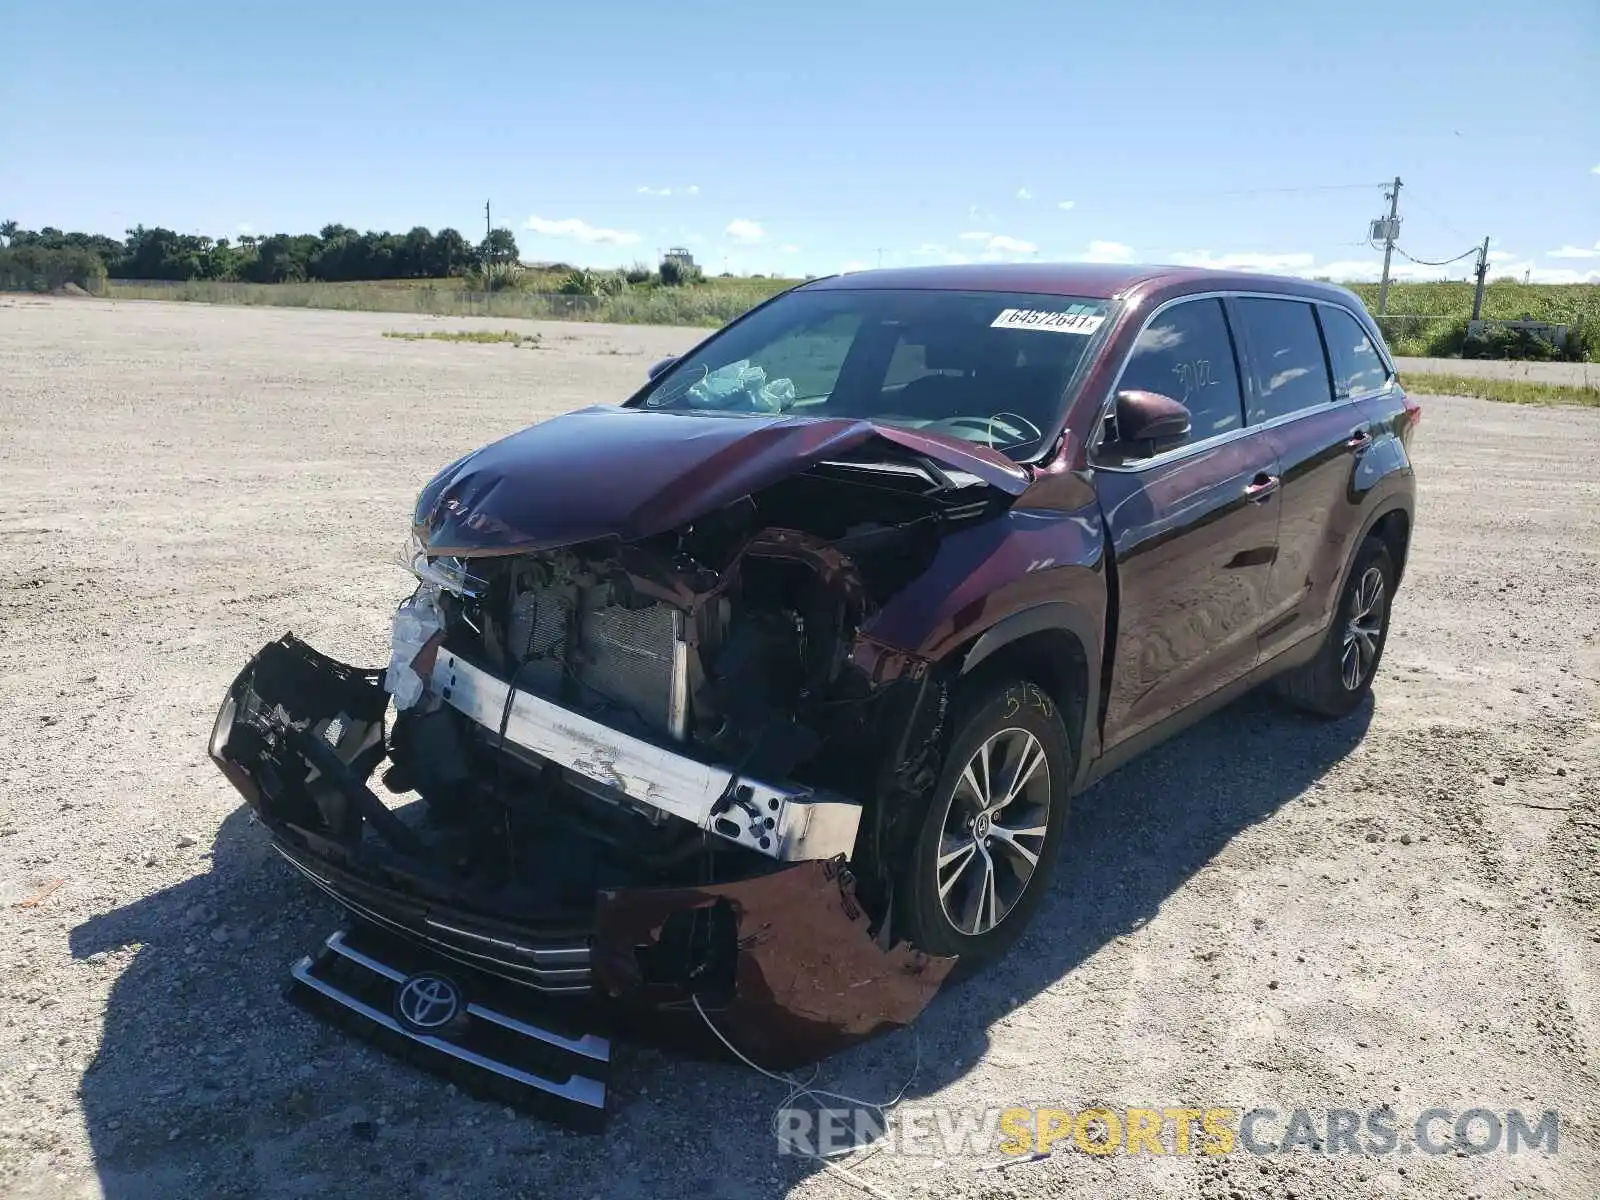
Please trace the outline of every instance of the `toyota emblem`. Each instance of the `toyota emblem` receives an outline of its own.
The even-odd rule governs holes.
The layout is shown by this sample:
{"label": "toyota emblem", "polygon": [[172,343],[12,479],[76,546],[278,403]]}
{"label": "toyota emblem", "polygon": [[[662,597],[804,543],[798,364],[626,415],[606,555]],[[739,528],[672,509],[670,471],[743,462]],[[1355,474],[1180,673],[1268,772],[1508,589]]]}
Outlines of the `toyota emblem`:
{"label": "toyota emblem", "polygon": [[408,978],[400,985],[396,999],[396,1012],[401,1021],[412,1028],[425,1031],[437,1030],[453,1021],[464,1007],[460,991],[453,982],[441,976],[430,974],[418,974]]}

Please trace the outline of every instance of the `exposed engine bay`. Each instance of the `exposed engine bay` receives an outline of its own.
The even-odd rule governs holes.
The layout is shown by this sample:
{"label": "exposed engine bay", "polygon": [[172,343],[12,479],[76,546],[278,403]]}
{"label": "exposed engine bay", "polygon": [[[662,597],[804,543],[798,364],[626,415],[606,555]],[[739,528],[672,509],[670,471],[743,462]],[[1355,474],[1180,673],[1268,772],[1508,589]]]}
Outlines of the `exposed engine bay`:
{"label": "exposed engine bay", "polygon": [[[441,824],[468,823],[490,811],[524,820],[539,816],[610,849],[659,883],[708,883],[748,872],[740,847],[778,859],[853,856],[862,800],[878,789],[887,714],[879,691],[851,660],[857,637],[878,603],[928,566],[944,529],[988,511],[987,488],[961,503],[921,469],[890,464],[829,463],[663,534],[629,543],[611,539],[527,554],[468,559],[417,554],[411,564],[424,582],[396,616],[395,656],[387,676],[399,713],[391,740],[391,786],[419,790]],[[529,747],[507,702],[514,693],[589,718],[617,734],[706,764],[722,764],[739,781],[709,821],[686,820],[649,787],[626,787],[625,764],[590,771]],[[809,827],[825,806],[837,837],[785,846],[778,794],[810,807]],[[478,691],[507,685],[499,709],[455,695],[470,670]],[[735,844],[722,847],[725,871],[705,862],[708,832]],[[457,685],[429,686],[441,660],[453,664]]]}
{"label": "exposed engine bay", "polygon": [[[862,663],[862,631],[885,600],[926,569],[948,531],[988,516],[1008,499],[983,482],[910,456],[828,460],[670,530],[627,542],[613,537],[519,554],[436,555],[415,543],[405,558],[421,583],[397,611],[388,671],[363,677],[365,692],[306,699],[310,686],[290,689],[300,707],[265,743],[283,742],[277,783],[300,800],[278,804],[302,837],[418,894],[516,921],[530,912],[577,926],[592,916],[595,893],[612,887],[705,887],[760,875],[805,859],[851,861],[868,913],[887,912],[873,866],[895,795],[927,787],[942,709],[929,676],[913,661],[895,680],[873,679]],[[340,667],[298,643],[283,668],[295,676]],[[363,782],[374,773],[397,795],[418,794],[424,804],[395,814]],[[352,807],[327,785],[342,773],[365,792]],[[386,726],[386,691],[393,696],[394,725]],[[313,767],[303,782],[294,777],[301,759]]]}

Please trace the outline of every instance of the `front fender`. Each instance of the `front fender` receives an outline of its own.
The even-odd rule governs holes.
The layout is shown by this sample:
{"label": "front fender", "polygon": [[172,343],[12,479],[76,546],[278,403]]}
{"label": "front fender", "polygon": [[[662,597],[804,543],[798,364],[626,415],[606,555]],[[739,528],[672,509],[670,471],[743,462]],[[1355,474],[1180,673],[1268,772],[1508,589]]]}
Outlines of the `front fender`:
{"label": "front fender", "polygon": [[[1103,631],[1106,602],[1105,546],[1097,507],[1065,512],[1014,508],[993,519],[947,536],[926,571],[888,600],[860,631],[870,643],[938,662],[1009,617],[1054,601],[1082,609],[1091,625]],[[1099,649],[1099,635],[1085,649]]]}
{"label": "front fender", "polygon": [[1042,631],[1065,631],[1079,642],[1086,669],[1081,728],[1070,731],[1077,737],[1081,770],[1096,754],[1099,742],[1100,684],[1108,607],[1107,558],[1098,508],[1090,506],[1070,511],[1013,508],[1002,516],[946,537],[928,570],[889,600],[862,631],[857,663],[877,678],[885,650],[930,662],[959,660],[961,673],[968,672],[1009,644]]}

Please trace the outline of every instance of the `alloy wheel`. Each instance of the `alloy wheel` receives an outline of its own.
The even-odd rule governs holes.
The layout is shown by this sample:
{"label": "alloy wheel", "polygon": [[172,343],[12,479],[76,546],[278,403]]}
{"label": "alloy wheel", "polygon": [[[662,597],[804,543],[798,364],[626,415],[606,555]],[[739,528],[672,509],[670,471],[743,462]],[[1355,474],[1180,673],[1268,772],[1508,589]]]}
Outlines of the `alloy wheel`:
{"label": "alloy wheel", "polygon": [[1048,762],[1039,739],[1025,729],[1007,728],[988,738],[965,764],[949,799],[942,827],[936,869],[936,883],[942,912],[953,928],[969,937],[985,934],[997,927],[1024,894],[1039,862],[1049,822],[1052,787]]}
{"label": "alloy wheel", "polygon": [[1369,566],[1362,575],[1355,591],[1344,637],[1341,658],[1341,676],[1344,687],[1350,691],[1357,691],[1369,677],[1375,666],[1386,613],[1385,585],[1382,571],[1376,566]]}

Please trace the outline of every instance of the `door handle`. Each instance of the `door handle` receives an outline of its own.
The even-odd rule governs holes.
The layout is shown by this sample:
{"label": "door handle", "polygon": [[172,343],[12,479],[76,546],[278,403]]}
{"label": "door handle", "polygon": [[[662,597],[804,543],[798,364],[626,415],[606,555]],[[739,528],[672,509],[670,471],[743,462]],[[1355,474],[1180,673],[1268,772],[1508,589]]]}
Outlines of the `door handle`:
{"label": "door handle", "polygon": [[1244,490],[1246,499],[1254,503],[1262,502],[1278,490],[1281,484],[1280,476],[1263,472],[1257,474],[1252,481]]}
{"label": "door handle", "polygon": [[1372,441],[1371,435],[1364,427],[1355,430],[1345,443],[1346,447],[1358,450],[1364,450]]}

